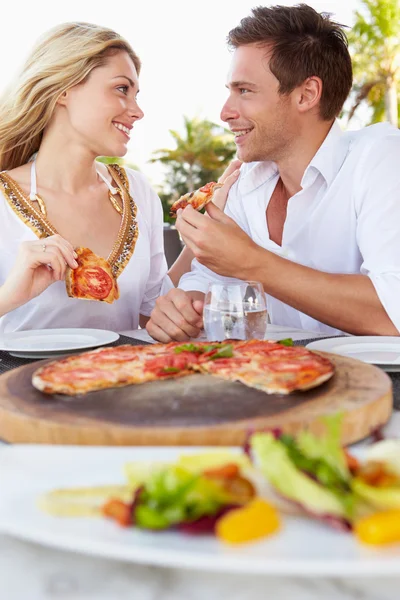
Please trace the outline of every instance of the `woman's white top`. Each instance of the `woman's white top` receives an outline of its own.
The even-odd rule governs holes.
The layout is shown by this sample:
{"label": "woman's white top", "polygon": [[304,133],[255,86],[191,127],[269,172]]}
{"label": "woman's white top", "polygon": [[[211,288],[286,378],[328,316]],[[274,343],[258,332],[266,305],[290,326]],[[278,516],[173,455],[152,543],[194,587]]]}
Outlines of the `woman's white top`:
{"label": "woman's white top", "polygon": [[[139,314],[149,316],[159,295],[165,293],[173,286],[167,274],[167,265],[164,253],[163,230],[163,213],[160,200],[143,175],[130,169],[125,169],[129,185],[129,193],[137,207],[136,222],[138,233],[133,253],[117,280],[120,293],[120,298],[110,305],[104,302],[78,299],[68,297],[64,280],[55,282],[40,295],[27,303],[0,318],[0,333],[31,329],[79,327],[104,329],[118,331],[137,329],[139,325]],[[0,286],[4,283],[14,263],[21,243],[38,239],[37,235],[12,208],[3,193],[0,194]]]}

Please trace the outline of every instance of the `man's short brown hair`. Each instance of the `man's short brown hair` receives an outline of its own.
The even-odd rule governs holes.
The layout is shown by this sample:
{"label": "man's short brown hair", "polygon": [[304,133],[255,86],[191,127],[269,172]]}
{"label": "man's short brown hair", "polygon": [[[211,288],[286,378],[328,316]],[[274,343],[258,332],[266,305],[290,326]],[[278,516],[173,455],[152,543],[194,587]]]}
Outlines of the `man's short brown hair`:
{"label": "man's short brown hair", "polygon": [[230,31],[228,37],[228,44],[233,48],[250,44],[254,44],[271,49],[269,68],[279,82],[279,94],[288,94],[310,77],[317,76],[322,80],[323,86],[320,104],[320,115],[323,120],[332,120],[339,114],[352,86],[352,67],[346,36],[342,29],[342,25],[330,20],[330,15],[326,13],[319,13],[306,4],[294,6],[255,7],[251,15],[241,20],[240,25]]}

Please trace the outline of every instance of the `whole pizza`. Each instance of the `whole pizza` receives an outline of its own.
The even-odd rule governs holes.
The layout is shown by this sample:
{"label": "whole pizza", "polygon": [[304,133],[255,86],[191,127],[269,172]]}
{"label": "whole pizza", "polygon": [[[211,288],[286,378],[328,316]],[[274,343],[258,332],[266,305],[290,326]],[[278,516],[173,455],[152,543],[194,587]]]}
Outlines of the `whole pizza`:
{"label": "whole pizza", "polygon": [[51,362],[35,371],[32,380],[34,387],[48,394],[58,394],[77,395],[103,389],[189,376],[194,373],[206,374],[230,381],[238,381],[247,386],[261,390],[268,394],[288,394],[296,390],[306,390],[317,386],[328,380],[334,374],[334,367],[330,360],[303,347],[286,346],[278,342],[254,340],[244,341],[228,340],[222,343],[199,342],[160,344],[141,346],[125,345],[98,349]]}

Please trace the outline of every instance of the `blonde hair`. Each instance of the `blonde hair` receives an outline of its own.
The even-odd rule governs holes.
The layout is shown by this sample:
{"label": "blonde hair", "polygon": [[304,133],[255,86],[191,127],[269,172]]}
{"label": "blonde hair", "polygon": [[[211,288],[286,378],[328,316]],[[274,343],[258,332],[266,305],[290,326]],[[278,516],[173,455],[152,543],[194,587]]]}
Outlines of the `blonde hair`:
{"label": "blonde hair", "polygon": [[59,97],[66,90],[84,81],[93,69],[105,64],[109,56],[119,51],[126,51],[133,62],[138,73],[141,65],[140,60],[126,40],[110,29],[88,23],[72,22],[56,26],[41,37],[31,53],[20,75],[13,88],[9,89],[0,101],[0,171],[12,169],[26,163],[39,148],[44,130],[51,118]]}

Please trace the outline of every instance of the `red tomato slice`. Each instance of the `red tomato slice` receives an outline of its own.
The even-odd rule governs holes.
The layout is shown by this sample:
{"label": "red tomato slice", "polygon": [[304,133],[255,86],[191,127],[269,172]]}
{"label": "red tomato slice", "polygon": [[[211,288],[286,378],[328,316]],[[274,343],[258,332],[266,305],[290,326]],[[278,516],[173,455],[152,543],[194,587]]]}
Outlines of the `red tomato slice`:
{"label": "red tomato slice", "polygon": [[86,288],[89,294],[93,297],[97,299],[102,299],[106,298],[109,294],[113,286],[113,282],[111,278],[105,270],[98,266],[94,266],[83,270],[82,275],[84,279]]}
{"label": "red tomato slice", "polygon": [[215,183],[216,182],[210,182],[203,186],[204,187],[199,188],[199,191],[207,194],[211,192]]}
{"label": "red tomato slice", "polygon": [[251,341],[240,343],[235,346],[235,350],[241,353],[249,353],[247,352],[256,353],[269,353],[274,350],[278,350],[282,349],[282,345],[277,343],[264,341],[255,341],[251,340]]}
{"label": "red tomato slice", "polygon": [[165,369],[175,369],[182,370],[186,369],[189,364],[196,364],[198,361],[198,355],[190,352],[183,352],[178,354],[171,354],[158,356],[146,361],[144,369],[151,372],[156,373],[162,372]]}

